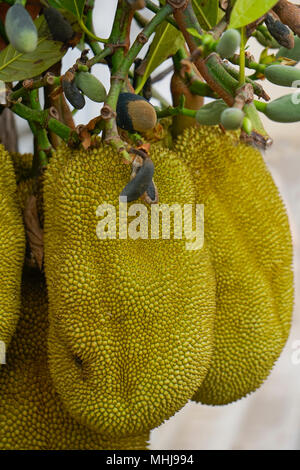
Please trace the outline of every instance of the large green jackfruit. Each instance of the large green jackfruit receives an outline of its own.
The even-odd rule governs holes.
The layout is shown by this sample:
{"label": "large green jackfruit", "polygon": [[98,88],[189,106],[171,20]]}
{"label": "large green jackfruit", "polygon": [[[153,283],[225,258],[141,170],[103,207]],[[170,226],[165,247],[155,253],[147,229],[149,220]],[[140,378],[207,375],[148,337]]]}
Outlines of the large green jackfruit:
{"label": "large green jackfruit", "polygon": [[218,128],[204,127],[200,129],[191,128],[179,137],[175,149],[188,165],[194,180],[198,203],[204,203],[204,232],[210,251],[216,276],[217,288],[216,300],[217,304],[215,329],[214,330],[215,341],[213,358],[208,374],[193,398],[206,404],[225,404],[241,398],[258,387],[265,380],[284,346],[289,333],[293,302],[292,245],[287,215],[277,189],[260,153],[256,149],[239,142],[237,135],[232,133],[223,134]]}
{"label": "large green jackfruit", "polygon": [[[119,157],[107,145],[91,151],[73,151],[62,145],[52,158],[46,171],[44,189],[45,213],[44,237],[45,247],[45,268],[49,299],[49,364],[54,385],[67,409],[78,421],[108,437],[116,437],[141,435],[160,424],[182,407],[198,388],[207,373],[212,353],[212,332],[215,309],[215,280],[207,249],[192,251],[186,249],[186,239],[172,239],[173,226],[170,239],[99,239],[96,234],[97,223],[96,210],[100,204],[107,203],[118,208],[120,191],[129,182],[130,168],[119,163]],[[155,180],[160,192],[160,202],[166,204],[194,204],[195,196],[191,177],[187,168],[174,154],[160,147],[151,154],[155,165]],[[119,226],[117,217],[117,238]]]}
{"label": "large green jackfruit", "polygon": [[7,346],[14,331],[19,316],[20,302],[21,275],[25,249],[25,236],[21,212],[18,206],[16,182],[11,157],[1,144],[0,147],[0,218],[1,222],[0,227],[0,324],[0,341],[3,341]]}
{"label": "large green jackfruit", "polygon": [[65,409],[54,387],[51,379],[47,361],[48,304],[44,279],[41,274],[37,271],[26,268],[23,275],[22,290],[22,305],[20,319],[7,353],[7,362],[0,370],[0,450],[73,450],[130,449],[145,449],[149,437],[147,434],[121,439],[109,439],[78,423]]}

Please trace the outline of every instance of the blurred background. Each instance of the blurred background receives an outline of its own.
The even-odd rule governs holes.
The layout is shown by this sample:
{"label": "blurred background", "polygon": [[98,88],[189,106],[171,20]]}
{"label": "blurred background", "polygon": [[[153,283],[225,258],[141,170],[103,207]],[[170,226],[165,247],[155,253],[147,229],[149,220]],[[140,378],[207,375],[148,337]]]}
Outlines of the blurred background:
{"label": "blurred background", "polygon": [[[266,382],[258,391],[235,403],[221,407],[212,407],[190,402],[172,418],[151,433],[150,449],[208,449],[300,449],[300,123],[286,124],[275,123],[264,118],[265,127],[274,141],[273,146],[264,153],[265,160],[281,193],[287,209],[292,231],[294,247],[295,293],[295,303],[293,325],[289,339],[281,356]],[[97,0],[94,19],[95,33],[101,37],[108,37],[110,33],[117,0]],[[33,150],[32,138],[26,121],[17,118],[20,152],[25,153]],[[99,105],[86,98],[87,104],[83,109],[77,112],[75,118],[76,124],[86,123],[93,117],[99,114]],[[109,90],[109,73],[104,65],[99,64],[93,67],[93,72]],[[263,84],[268,94],[274,99],[291,91],[266,82]],[[171,103],[169,86],[171,74],[155,86],[161,95]],[[62,72],[66,71],[80,55],[79,49],[73,49],[64,59]],[[262,49],[254,39],[249,42],[251,51],[257,60]],[[133,41],[139,31],[134,20],[131,35]],[[172,61],[168,61],[161,65],[158,71],[165,70]],[[151,15],[144,10],[142,14],[150,19]],[[142,49],[141,56],[145,54],[147,46]],[[153,100],[153,104],[159,104]]]}

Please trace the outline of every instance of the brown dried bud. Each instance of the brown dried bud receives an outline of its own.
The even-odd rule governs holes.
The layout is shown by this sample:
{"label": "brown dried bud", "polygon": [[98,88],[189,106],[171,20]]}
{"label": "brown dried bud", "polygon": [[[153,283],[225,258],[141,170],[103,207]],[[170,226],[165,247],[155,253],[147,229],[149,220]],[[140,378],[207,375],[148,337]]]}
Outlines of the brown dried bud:
{"label": "brown dried bud", "polygon": [[294,46],[294,36],[292,32],[286,25],[282,23],[277,15],[271,9],[265,18],[265,23],[271,35],[277,40],[279,44],[291,50]]}
{"label": "brown dried bud", "polygon": [[283,23],[289,26],[294,33],[300,36],[300,10],[298,5],[292,4],[286,0],[280,0],[273,8]]}

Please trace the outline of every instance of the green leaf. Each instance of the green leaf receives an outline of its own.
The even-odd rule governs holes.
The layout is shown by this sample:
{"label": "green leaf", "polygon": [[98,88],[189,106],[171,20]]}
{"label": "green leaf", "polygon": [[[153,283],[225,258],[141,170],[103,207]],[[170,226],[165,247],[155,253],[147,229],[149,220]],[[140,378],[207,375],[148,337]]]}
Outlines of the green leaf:
{"label": "green leaf", "polygon": [[178,49],[184,45],[184,39],[181,33],[169,23],[163,22],[157,29],[152,43],[149,50],[146,63],[145,71],[143,75],[142,80],[137,89],[136,88],[136,93],[139,93],[143,87],[147,79],[154,70],[163,62],[170,56],[175,54],[178,50]]}
{"label": "green leaf", "polygon": [[85,2],[85,0],[49,0],[48,3],[52,6],[60,9],[64,9],[69,11],[75,16],[78,18],[82,18]]}
{"label": "green leaf", "polygon": [[259,18],[266,13],[276,4],[278,0],[236,0],[234,7],[231,14],[230,23],[229,28],[239,28],[251,23]]}
{"label": "green leaf", "polygon": [[210,29],[216,25],[218,18],[219,0],[193,0],[192,3],[194,10],[196,16],[200,24],[200,26],[206,30]]}
{"label": "green leaf", "polygon": [[62,46],[62,42],[53,41],[47,39],[48,35],[48,31],[46,22],[43,15],[34,20],[38,33],[38,41],[36,49],[30,53],[21,53],[15,50],[12,45],[8,45],[0,54],[0,80],[7,82],[19,81],[39,75],[61,59],[61,58],[66,52],[61,50]]}
{"label": "green leaf", "polygon": [[187,31],[193,36],[199,39],[202,39],[202,35],[200,34],[199,33],[195,28],[187,28]]}

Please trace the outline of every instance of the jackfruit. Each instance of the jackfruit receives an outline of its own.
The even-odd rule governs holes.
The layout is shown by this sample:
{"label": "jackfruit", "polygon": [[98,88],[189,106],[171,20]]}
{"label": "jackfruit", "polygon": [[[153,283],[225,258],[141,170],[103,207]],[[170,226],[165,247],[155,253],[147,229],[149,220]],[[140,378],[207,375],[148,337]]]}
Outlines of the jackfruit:
{"label": "jackfruit", "polygon": [[231,107],[224,110],[221,115],[221,123],[224,127],[225,129],[230,130],[234,130],[240,128],[242,125],[244,117],[244,112],[240,109],[232,107]]}
{"label": "jackfruit", "polygon": [[1,144],[0,147],[0,218],[1,222],[0,227],[0,329],[0,340],[7,345],[15,329],[19,316],[21,276],[25,250],[25,239],[24,230],[21,213],[17,201],[17,190],[15,177],[11,157]]}
{"label": "jackfruit", "polygon": [[300,70],[294,67],[282,65],[271,65],[265,68],[265,75],[268,80],[273,83],[281,86],[292,87],[292,86],[296,87],[299,82],[300,78]]}
{"label": "jackfruit", "polygon": [[[122,224],[117,220],[116,238],[101,239],[99,232],[99,214],[111,211],[111,221],[114,222],[114,208],[118,209],[120,189],[129,181],[130,168],[120,164],[118,155],[107,145],[88,151],[69,149],[63,144],[52,157],[45,174],[44,192],[45,210],[44,240],[45,256],[44,260],[49,299],[49,314],[50,324],[48,344],[50,369],[54,385],[70,414],[83,424],[109,438],[143,435],[179,410],[195,392],[207,373],[212,353],[212,333],[215,308],[215,279],[207,249],[193,250],[186,249],[187,234],[181,239],[174,239],[172,235],[179,225],[171,223],[170,239],[147,239],[150,223],[146,232],[141,231],[141,238],[120,239],[125,221],[121,215]],[[166,204],[194,204],[195,196],[191,177],[185,165],[171,152],[155,146],[150,156],[155,166],[155,181],[160,193],[160,202]],[[114,229],[107,224],[107,235],[114,236]],[[137,207],[128,203],[128,212]],[[141,211],[151,207],[142,204]],[[103,210],[102,204],[112,204]]]}
{"label": "jackfruit", "polygon": [[216,48],[217,53],[223,58],[227,58],[233,56],[239,46],[240,46],[241,38],[239,31],[235,29],[228,29],[228,30],[224,32],[219,41]]}
{"label": "jackfruit", "polygon": [[221,115],[225,109],[228,109],[228,107],[222,99],[218,99],[208,103],[200,108],[196,113],[195,117],[198,123],[204,125],[215,125],[219,124],[221,119]]}
{"label": "jackfruit", "polygon": [[76,74],[75,81],[76,85],[87,97],[96,102],[101,102],[105,101],[107,94],[104,86],[95,76],[88,72],[81,71]]}
{"label": "jackfruit", "polygon": [[16,4],[10,7],[6,15],[5,22],[5,30],[8,38],[13,47],[18,51],[22,53],[29,53],[35,50],[37,45],[38,35],[36,27],[30,15],[24,7],[20,4]]}
{"label": "jackfruit", "polygon": [[[44,277],[37,271],[25,267],[22,284],[22,313],[13,338],[7,353],[7,362],[0,370],[0,450],[60,450],[145,449],[149,438],[147,434],[120,439],[109,439],[76,422],[65,409],[54,387],[51,379],[47,361],[47,334],[48,328],[47,295]],[[99,410],[101,415],[101,403],[97,403]]]}
{"label": "jackfruit", "polygon": [[284,95],[268,103],[265,103],[265,107],[263,111],[269,119],[278,122],[287,123],[300,121],[300,105],[298,96],[298,93],[292,93],[290,94]]}
{"label": "jackfruit", "polygon": [[17,184],[21,181],[25,180],[31,177],[32,177],[32,171],[31,173],[33,158],[33,154],[29,153],[23,154],[21,154],[17,152],[10,153],[10,154],[13,164],[15,173],[16,181]]}
{"label": "jackfruit", "polygon": [[218,128],[201,127],[188,130],[178,139],[174,149],[189,167],[194,180],[198,203],[204,203],[205,224],[204,231],[207,243],[209,247],[217,282],[216,309],[216,319],[214,331],[215,340],[213,358],[208,373],[193,399],[206,404],[220,405],[234,401],[255,390],[265,380],[284,346],[289,333],[293,303],[292,245],[287,215],[277,189],[260,153],[255,149],[240,142],[237,133],[224,133]]}

